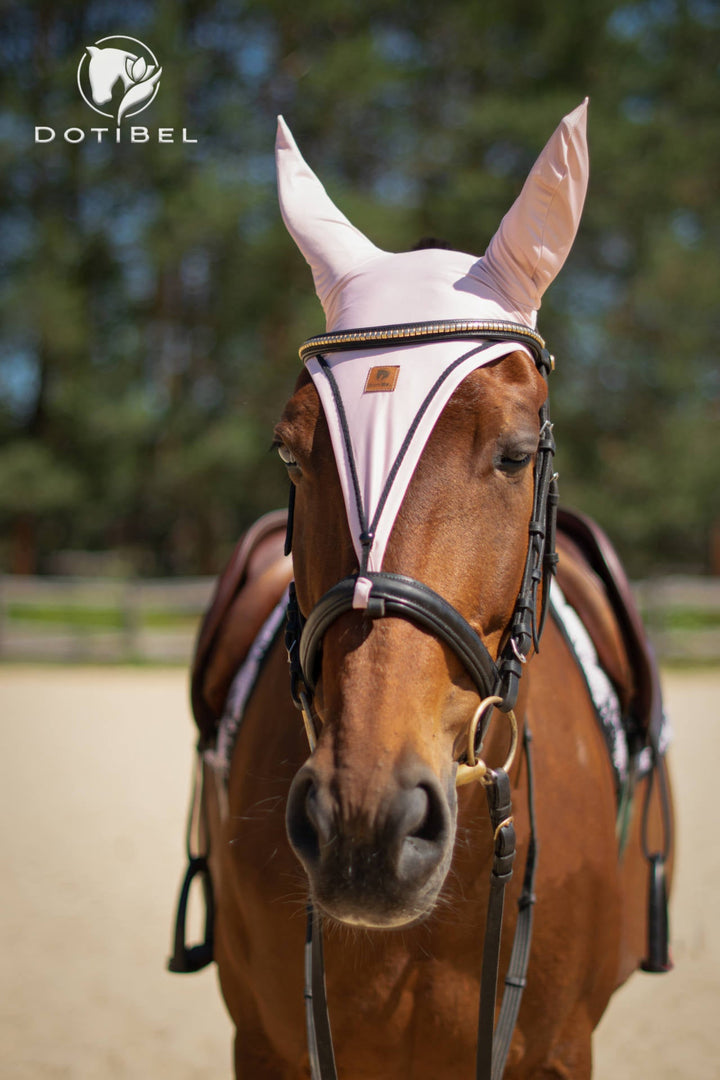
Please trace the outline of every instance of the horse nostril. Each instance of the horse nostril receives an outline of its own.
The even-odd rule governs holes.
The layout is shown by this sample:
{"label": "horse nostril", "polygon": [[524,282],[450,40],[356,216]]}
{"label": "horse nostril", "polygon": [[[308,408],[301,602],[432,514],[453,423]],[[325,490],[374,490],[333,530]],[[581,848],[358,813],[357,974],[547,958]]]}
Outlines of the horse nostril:
{"label": "horse nostril", "polygon": [[427,781],[416,786],[412,791],[404,793],[404,807],[397,834],[399,842],[397,865],[398,878],[407,882],[424,877],[443,857],[450,833],[450,814],[448,804],[438,784],[434,781]]}
{"label": "horse nostril", "polygon": [[396,824],[397,831],[400,838],[411,837],[426,838],[425,834],[430,816],[430,799],[424,785],[419,785],[409,792],[404,792],[400,801],[400,812]]}
{"label": "horse nostril", "polygon": [[444,800],[439,792],[421,785],[415,791],[422,796],[423,812],[416,826],[408,831],[408,836],[434,843],[441,842],[447,836],[447,813]]}
{"label": "horse nostril", "polygon": [[286,827],[290,842],[299,857],[306,862],[317,862],[320,854],[320,835],[323,830],[320,823],[317,796],[317,788],[314,778],[309,772],[301,771],[295,778],[291,786],[286,811]]}
{"label": "horse nostril", "polygon": [[309,785],[305,794],[304,807],[306,817],[310,824],[317,834],[319,834],[319,830],[317,814],[317,801],[315,785]]}

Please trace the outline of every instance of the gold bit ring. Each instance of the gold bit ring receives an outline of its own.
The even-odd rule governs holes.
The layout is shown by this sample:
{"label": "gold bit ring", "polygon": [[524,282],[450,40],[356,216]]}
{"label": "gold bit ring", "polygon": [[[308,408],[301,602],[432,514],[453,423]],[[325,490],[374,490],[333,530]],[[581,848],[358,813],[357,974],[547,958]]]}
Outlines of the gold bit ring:
{"label": "gold bit ring", "polygon": [[[475,749],[476,734],[478,726],[488,709],[502,702],[502,698],[495,695],[484,699],[477,708],[468,728],[466,757],[468,763],[459,763],[456,778],[456,786],[462,786],[474,780],[484,781],[485,776],[488,771],[488,767],[484,761],[476,756]],[[511,746],[506,760],[502,768],[506,773],[510,768],[515,756],[518,740],[518,730],[517,721],[513,710],[508,710],[506,714],[510,723],[511,733]]]}

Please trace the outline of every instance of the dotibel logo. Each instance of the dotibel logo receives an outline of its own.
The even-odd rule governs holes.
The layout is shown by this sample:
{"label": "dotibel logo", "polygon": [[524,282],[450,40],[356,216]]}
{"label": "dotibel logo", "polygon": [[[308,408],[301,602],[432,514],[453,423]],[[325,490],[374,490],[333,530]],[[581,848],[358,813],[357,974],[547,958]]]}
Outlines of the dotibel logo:
{"label": "dotibel logo", "polygon": [[148,107],[155,98],[158,92],[162,70],[153,52],[139,40],[131,37],[113,36],[104,38],[87,47],[78,65],[77,74],[78,88],[83,99],[96,113],[115,120],[119,126],[124,117],[131,117]]}
{"label": "dotibel logo", "polygon": [[48,124],[35,126],[35,143],[49,143],[61,135],[65,142],[75,144],[86,141],[146,143],[152,141],[160,143],[196,143],[197,139],[188,137],[187,128],[182,128],[180,133],[169,127],[148,128],[125,123],[153,103],[158,94],[163,70],[154,52],[139,39],[125,35],[112,35],[100,39],[84,48],[77,67],[77,86],[84,103],[98,115],[110,121],[109,126],[95,126],[90,128],[70,127],[61,133]]}

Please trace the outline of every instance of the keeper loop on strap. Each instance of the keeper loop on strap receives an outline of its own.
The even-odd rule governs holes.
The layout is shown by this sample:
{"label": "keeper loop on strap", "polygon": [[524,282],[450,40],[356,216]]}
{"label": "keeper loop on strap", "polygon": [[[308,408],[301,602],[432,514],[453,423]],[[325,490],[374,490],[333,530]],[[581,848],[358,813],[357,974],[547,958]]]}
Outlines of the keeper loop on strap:
{"label": "keeper loop on strap", "polygon": [[371,591],[373,586],[372,581],[361,575],[356,578],[352,599],[352,608],[356,610],[362,610],[367,609]]}
{"label": "keeper loop on strap", "polygon": [[370,597],[366,609],[366,613],[370,619],[375,619],[384,618],[386,614],[386,604],[384,598],[376,598]]}

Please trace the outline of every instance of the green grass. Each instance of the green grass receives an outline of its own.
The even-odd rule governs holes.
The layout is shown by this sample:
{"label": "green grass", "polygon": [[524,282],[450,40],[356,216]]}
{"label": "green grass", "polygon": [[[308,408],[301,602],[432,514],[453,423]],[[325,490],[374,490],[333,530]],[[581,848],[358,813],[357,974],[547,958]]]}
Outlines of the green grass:
{"label": "green grass", "polygon": [[[60,605],[56,606],[20,604],[9,604],[6,614],[9,620],[18,623],[58,627],[63,626],[80,630],[122,630],[126,625],[127,615],[122,609],[113,607],[101,607]],[[199,616],[191,613],[146,610],[137,614],[138,625],[152,629],[191,629],[197,624]]]}
{"label": "green grass", "polygon": [[[126,625],[126,613],[122,608],[114,606],[28,604],[24,603],[11,603],[5,612],[9,620],[18,622],[77,628],[120,630]],[[654,630],[680,631],[696,631],[720,629],[720,612],[699,610],[687,608],[668,611],[660,618],[647,620]],[[191,612],[146,609],[137,614],[139,625],[152,629],[186,629],[195,626],[201,616]]]}
{"label": "green grass", "polygon": [[688,609],[678,609],[667,613],[659,624],[665,629],[673,631],[699,631],[716,629],[720,628],[720,612]]}

